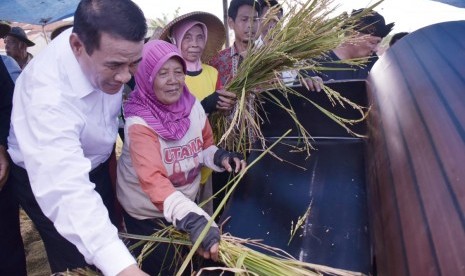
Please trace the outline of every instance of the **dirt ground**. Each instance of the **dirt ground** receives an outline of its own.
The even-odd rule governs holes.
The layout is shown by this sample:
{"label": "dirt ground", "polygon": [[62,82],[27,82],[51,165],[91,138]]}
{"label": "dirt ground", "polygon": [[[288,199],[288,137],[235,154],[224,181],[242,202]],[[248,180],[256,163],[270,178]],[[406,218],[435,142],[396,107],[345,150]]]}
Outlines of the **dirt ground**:
{"label": "dirt ground", "polygon": [[21,232],[24,242],[27,265],[27,270],[28,276],[47,276],[51,274],[50,268],[47,260],[47,256],[45,252],[44,246],[39,234],[36,229],[32,222],[22,209],[20,214]]}

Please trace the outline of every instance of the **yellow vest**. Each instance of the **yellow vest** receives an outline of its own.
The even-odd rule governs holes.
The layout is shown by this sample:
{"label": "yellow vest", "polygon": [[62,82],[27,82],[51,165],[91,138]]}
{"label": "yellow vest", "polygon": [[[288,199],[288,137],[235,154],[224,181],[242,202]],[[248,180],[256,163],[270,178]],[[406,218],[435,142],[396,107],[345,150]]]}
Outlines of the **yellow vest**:
{"label": "yellow vest", "polygon": [[[218,71],[213,67],[206,64],[202,64],[202,71],[199,75],[193,76],[186,75],[185,82],[190,92],[200,101],[211,94],[216,91],[217,84],[218,80]],[[201,178],[200,183],[203,184],[207,181],[213,171],[207,167],[202,167],[201,172]]]}

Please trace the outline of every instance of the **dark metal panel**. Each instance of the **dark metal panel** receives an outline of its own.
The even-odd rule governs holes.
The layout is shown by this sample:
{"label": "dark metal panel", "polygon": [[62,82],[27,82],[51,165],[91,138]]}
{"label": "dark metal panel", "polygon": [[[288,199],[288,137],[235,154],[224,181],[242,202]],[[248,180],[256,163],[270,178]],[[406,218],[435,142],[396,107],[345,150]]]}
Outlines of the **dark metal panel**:
{"label": "dark metal panel", "polygon": [[[368,219],[366,198],[363,142],[359,139],[331,139],[323,140],[317,139],[314,144],[316,149],[308,160],[304,160],[304,154],[289,153],[289,148],[283,145],[277,146],[274,152],[284,159],[304,166],[306,170],[281,162],[269,155],[265,157],[251,169],[235,192],[228,207],[221,218],[231,217],[222,230],[240,237],[262,239],[265,244],[283,249],[302,261],[327,265],[339,268],[363,272],[367,274],[371,271],[371,263]],[[310,215],[289,244],[292,220],[295,224],[299,216],[303,216],[311,203]],[[284,142],[291,144],[296,141],[291,139]],[[253,160],[257,154],[253,153],[249,160]]]}

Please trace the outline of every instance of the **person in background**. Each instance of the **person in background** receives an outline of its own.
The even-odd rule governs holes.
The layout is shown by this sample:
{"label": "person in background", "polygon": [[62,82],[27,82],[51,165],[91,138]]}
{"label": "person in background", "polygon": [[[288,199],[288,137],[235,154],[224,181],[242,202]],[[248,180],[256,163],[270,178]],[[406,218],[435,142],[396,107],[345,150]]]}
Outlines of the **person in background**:
{"label": "person in background", "polygon": [[[260,11],[259,16],[262,22],[260,26],[260,32],[259,30],[260,35],[256,42],[257,45],[259,46],[265,43],[265,38],[271,29],[276,28],[277,23],[281,20],[284,14],[283,9],[279,3],[275,0],[260,0],[259,3],[261,7]],[[267,15],[271,7],[277,8],[277,12],[272,15],[271,14]],[[272,37],[267,37],[268,40],[272,39]],[[271,17],[273,18],[266,18]]]}
{"label": "person in background", "polygon": [[186,84],[193,95],[201,101],[202,106],[207,114],[210,114],[217,111],[228,111],[232,109],[236,101],[236,95],[230,92],[224,91],[220,76],[217,70],[206,63],[212,56],[218,53],[225,41],[225,32],[224,27],[220,19],[210,13],[202,12],[194,12],[178,17],[167,25],[160,36],[160,39],[170,42],[177,46],[187,65]]}
{"label": "person in background", "polygon": [[395,34],[391,37],[391,38],[389,42],[389,47],[391,47],[399,40],[410,33],[406,32],[400,32]]}
{"label": "person in background", "polygon": [[[20,230],[19,211],[19,204],[12,192],[9,177],[9,173],[10,163],[7,151],[7,137],[9,132],[14,84],[21,70],[14,59],[7,56],[1,55],[0,62],[0,261],[0,275],[10,275],[27,276],[24,248]],[[10,31],[10,26],[0,22],[0,39]]]}
{"label": "person in background", "polygon": [[[259,16],[261,21],[260,30],[260,37],[256,40],[255,45],[256,47],[260,47],[268,44],[272,41],[273,37],[269,35],[270,31],[276,29],[278,22],[284,17],[284,12],[282,6],[275,0],[260,0],[259,2],[261,7]],[[294,70],[289,70],[281,72],[281,78],[284,84],[290,86],[296,84],[298,84],[297,79],[297,72]],[[270,11],[271,7],[275,9],[275,11]]]}
{"label": "person in background", "polygon": [[[340,45],[336,48],[328,53],[323,57],[319,61],[322,67],[330,68],[330,70],[323,70],[320,72],[309,71],[305,73],[310,77],[315,76],[321,77],[322,81],[356,79],[366,79],[370,70],[378,58],[376,51],[379,44],[383,38],[389,34],[395,23],[386,24],[383,16],[374,11],[370,12],[360,18],[351,29],[346,32],[355,32],[355,38]],[[340,63],[341,60],[355,59],[366,58],[367,60],[363,66],[352,65]],[[318,84],[318,81],[307,78],[307,84],[311,87]],[[364,9],[352,10],[351,16],[356,16],[363,12]]]}
{"label": "person in background", "polygon": [[[179,17],[175,19],[166,26],[160,35],[160,39],[170,42],[176,45],[187,65],[187,70],[185,82],[190,92],[200,101],[202,106],[207,114],[211,114],[218,111],[223,112],[228,112],[233,108],[236,102],[236,95],[223,89],[218,71],[213,67],[205,63],[220,50],[225,40],[225,30],[223,24],[220,19],[210,13],[202,12],[193,12]],[[212,191],[211,175],[212,171],[206,167],[202,168],[201,186],[199,194],[199,203],[209,198],[213,195]],[[203,208],[211,215],[213,212],[213,205],[210,200]]]}
{"label": "person in background", "polygon": [[[175,45],[161,40],[151,40],[144,47],[142,61],[135,75],[136,85],[124,107],[126,121],[125,128],[126,137],[121,156],[118,161],[117,176],[117,196],[125,212],[124,219],[129,234],[150,235],[162,229],[161,224],[167,225],[172,224],[179,230],[187,232],[194,244],[211,217],[194,202],[200,183],[199,165],[207,166],[216,171],[238,172],[245,169],[246,164],[239,154],[229,152],[218,148],[214,145],[212,130],[207,117],[200,103],[189,91],[185,84],[186,64]],[[151,275],[174,275],[176,265],[172,266],[174,255],[172,246],[161,243],[142,261],[142,269]],[[201,244],[198,253],[205,258],[217,260],[220,235],[217,225],[212,224]],[[137,256],[141,250],[139,246],[134,252]]]}
{"label": "person in background", "polygon": [[27,48],[35,45],[35,43],[29,40],[25,32],[22,28],[18,27],[12,27],[8,34],[6,35],[4,39],[6,52],[8,56],[10,56],[16,60],[21,69],[24,69],[27,64],[33,59],[33,55],[27,51]]}
{"label": "person in background", "polygon": [[260,4],[254,0],[231,0],[228,10],[228,25],[234,32],[235,40],[232,46],[221,51],[210,60],[209,64],[218,70],[222,84],[225,85],[237,74],[237,70],[247,53],[248,48],[253,46],[259,34],[259,19],[258,15],[260,11]]}
{"label": "person in background", "polygon": [[[34,223],[43,240],[52,272],[57,273],[94,264],[104,275],[147,275],[137,267],[135,260],[119,237],[114,222],[114,197],[108,169],[108,161],[116,139],[118,123],[117,117],[121,106],[123,85],[128,81],[139,63],[147,29],[146,21],[140,8],[129,0],[81,0],[74,15],[74,26],[61,34],[27,65],[16,82],[10,132],[8,139],[8,151],[12,160],[10,176],[14,182],[12,188],[20,204]],[[107,16],[110,9],[112,16]]]}

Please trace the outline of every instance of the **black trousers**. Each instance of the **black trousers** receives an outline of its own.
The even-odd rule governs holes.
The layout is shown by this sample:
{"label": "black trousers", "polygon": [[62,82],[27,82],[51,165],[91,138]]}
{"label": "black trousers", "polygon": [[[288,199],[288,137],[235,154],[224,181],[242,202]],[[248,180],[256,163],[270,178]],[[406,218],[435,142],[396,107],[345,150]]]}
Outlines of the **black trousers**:
{"label": "black trousers", "polygon": [[2,191],[0,191],[0,275],[6,275],[25,276],[27,275],[26,268],[26,263],[23,242],[20,231],[19,206],[17,199],[13,194],[12,187],[11,176],[7,181]]}
{"label": "black trousers", "polygon": [[[71,270],[77,268],[81,268],[89,266],[86,262],[83,256],[77,249],[75,245],[71,243],[59,234],[51,221],[44,215],[37,202],[32,191],[26,170],[18,166],[11,162],[11,166],[10,177],[12,181],[11,187],[20,204],[30,218],[34,223],[43,241],[52,273],[62,272],[68,269]],[[96,185],[95,190],[99,193],[102,198],[104,203],[108,210],[111,219],[114,224],[116,223],[114,209],[114,193],[109,173],[108,160],[93,170],[89,175],[90,181]]]}

